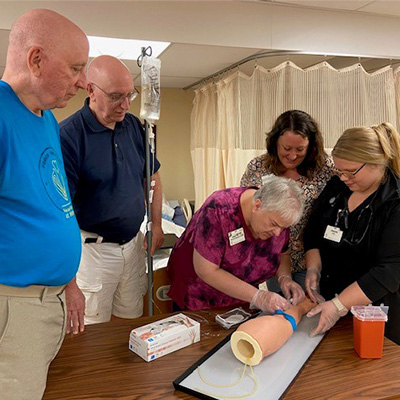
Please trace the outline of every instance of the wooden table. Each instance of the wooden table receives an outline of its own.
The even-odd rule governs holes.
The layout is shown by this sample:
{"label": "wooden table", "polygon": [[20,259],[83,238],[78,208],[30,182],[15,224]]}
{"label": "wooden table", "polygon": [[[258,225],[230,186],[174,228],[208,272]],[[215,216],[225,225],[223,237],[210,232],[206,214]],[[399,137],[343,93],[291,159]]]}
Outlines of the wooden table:
{"label": "wooden table", "polygon": [[[127,400],[142,399],[150,400],[193,399],[190,395],[173,390],[172,381],[231,332],[219,327],[214,321],[216,312],[208,311],[193,312],[185,313],[201,322],[201,340],[197,343],[148,363],[128,349],[129,333],[134,328],[161,318],[159,317],[146,317],[134,320],[116,319],[108,323],[88,326],[83,334],[67,337],[58,355],[51,365],[44,400],[121,399]],[[356,400],[400,399],[400,347],[385,338],[383,358],[378,360],[360,359],[353,350],[351,318],[346,317],[341,319],[323,341],[307,362],[292,385],[284,395],[284,400]]]}

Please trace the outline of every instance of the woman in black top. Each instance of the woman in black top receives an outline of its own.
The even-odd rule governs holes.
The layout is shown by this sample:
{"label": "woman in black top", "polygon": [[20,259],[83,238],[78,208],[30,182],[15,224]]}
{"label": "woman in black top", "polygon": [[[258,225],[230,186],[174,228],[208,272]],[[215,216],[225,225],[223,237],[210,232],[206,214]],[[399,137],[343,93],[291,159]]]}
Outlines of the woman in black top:
{"label": "woman in black top", "polygon": [[[389,306],[388,320],[385,335],[400,345],[400,140],[399,135],[391,124],[384,123],[377,126],[352,128],[345,131],[339,139],[332,152],[337,176],[331,179],[317,201],[315,207],[304,234],[307,273],[306,280],[306,288],[311,299],[321,303],[309,312],[309,316],[321,313],[319,324],[312,334],[323,333],[332,327],[353,305],[384,304]],[[318,284],[324,298],[333,300],[323,302],[318,292]]]}

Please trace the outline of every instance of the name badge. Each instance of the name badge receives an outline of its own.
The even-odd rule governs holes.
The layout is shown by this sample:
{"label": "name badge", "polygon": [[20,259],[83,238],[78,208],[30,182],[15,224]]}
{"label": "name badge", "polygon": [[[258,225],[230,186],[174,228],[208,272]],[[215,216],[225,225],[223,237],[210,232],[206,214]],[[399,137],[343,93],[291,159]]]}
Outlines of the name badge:
{"label": "name badge", "polygon": [[329,225],[328,225],[325,231],[324,238],[335,242],[340,243],[343,233],[343,232],[340,228]]}
{"label": "name badge", "polygon": [[243,228],[242,227],[228,233],[229,242],[230,246],[232,246],[242,242],[245,241],[245,237]]}

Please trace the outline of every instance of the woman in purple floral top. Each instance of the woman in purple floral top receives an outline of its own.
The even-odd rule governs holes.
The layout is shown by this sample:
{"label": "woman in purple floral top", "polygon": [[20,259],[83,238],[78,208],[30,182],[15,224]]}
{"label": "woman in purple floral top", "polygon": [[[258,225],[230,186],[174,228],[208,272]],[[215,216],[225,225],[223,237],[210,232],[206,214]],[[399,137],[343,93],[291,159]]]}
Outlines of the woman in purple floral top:
{"label": "woman in purple floral top", "polygon": [[[243,302],[248,302],[265,311],[285,310],[290,306],[287,300],[275,293],[257,290],[256,286],[272,276],[290,273],[289,257],[286,253],[289,235],[288,227],[299,220],[303,211],[303,201],[301,189],[291,180],[271,176],[262,188],[232,188],[214,192],[194,215],[184,233],[175,245],[170,257],[167,270],[172,283],[171,288],[168,294],[180,308],[194,310],[206,308],[233,305]],[[303,299],[304,293],[300,286],[294,282],[283,289],[286,298],[292,297],[294,305]]]}
{"label": "woman in purple floral top", "polygon": [[297,182],[304,194],[305,206],[304,214],[298,223],[290,227],[289,251],[292,273],[279,279],[284,280],[291,280],[292,274],[295,281],[301,284],[303,288],[306,273],[305,266],[303,239],[303,232],[312,210],[313,204],[333,174],[333,163],[324,150],[322,135],[317,124],[309,114],[298,110],[290,110],[280,115],[269,133],[266,140],[267,153],[251,160],[239,184],[246,187],[253,186],[261,187],[266,176],[272,174],[289,178]]}

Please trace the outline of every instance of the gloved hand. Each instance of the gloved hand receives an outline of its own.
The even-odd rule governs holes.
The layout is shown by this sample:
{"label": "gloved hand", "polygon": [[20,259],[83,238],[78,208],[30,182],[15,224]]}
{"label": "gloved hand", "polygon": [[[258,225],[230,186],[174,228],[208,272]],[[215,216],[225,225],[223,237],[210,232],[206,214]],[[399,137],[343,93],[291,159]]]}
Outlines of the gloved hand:
{"label": "gloved hand", "polygon": [[290,304],[285,298],[281,296],[276,293],[262,290],[257,290],[252,299],[250,303],[250,308],[256,308],[268,312],[274,312],[278,309],[284,311],[290,308]]}
{"label": "gloved hand", "polygon": [[321,313],[318,325],[315,329],[310,332],[310,336],[312,337],[318,334],[323,333],[327,331],[333,327],[339,319],[340,317],[337,307],[333,303],[332,301],[326,301],[317,305],[311,310],[307,313],[307,317],[312,317],[320,313]]}
{"label": "gloved hand", "polygon": [[311,267],[307,268],[306,276],[305,281],[305,285],[307,293],[311,300],[316,303],[321,303],[325,301],[324,297],[321,296],[319,292],[319,283],[321,275],[320,273],[320,269],[319,268],[314,266],[315,267]]}
{"label": "gloved hand", "polygon": [[292,305],[296,305],[301,302],[305,298],[305,294],[303,290],[300,285],[293,281],[291,277],[287,275],[282,275],[278,280],[279,283],[282,291],[286,299],[292,299],[291,303]]}

